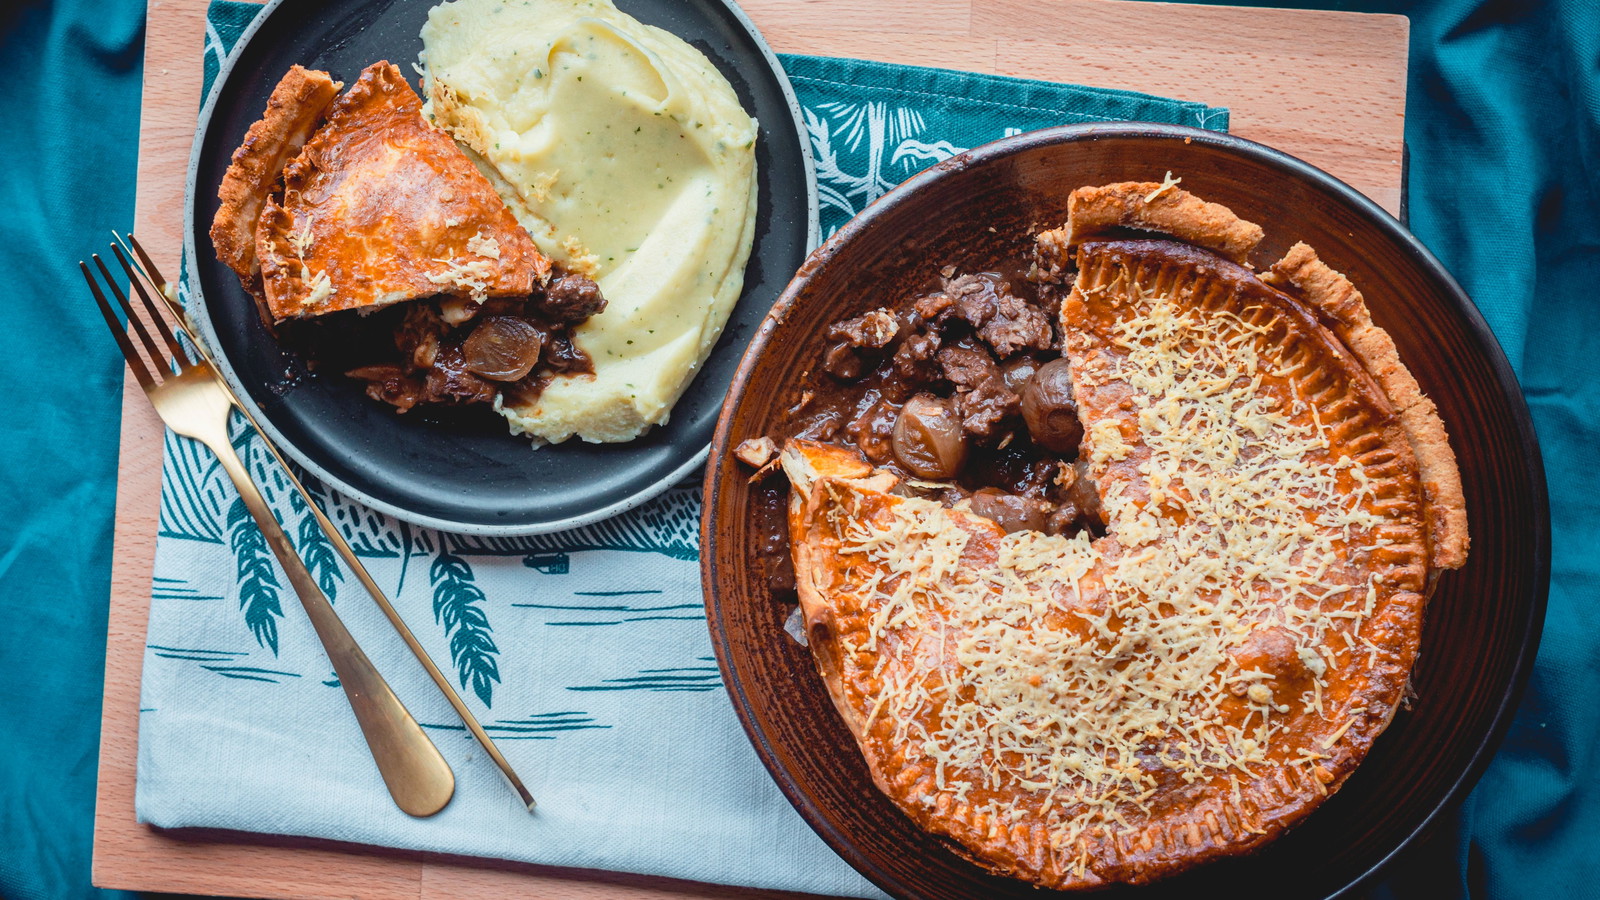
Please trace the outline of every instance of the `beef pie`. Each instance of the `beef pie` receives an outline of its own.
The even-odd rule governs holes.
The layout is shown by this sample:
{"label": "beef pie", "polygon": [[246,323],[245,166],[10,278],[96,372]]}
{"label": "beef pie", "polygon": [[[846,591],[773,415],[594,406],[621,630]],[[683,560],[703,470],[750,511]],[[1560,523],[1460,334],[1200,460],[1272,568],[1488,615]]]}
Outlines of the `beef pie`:
{"label": "beef pie", "polygon": [[[1153,881],[1215,858],[1249,853],[1294,826],[1345,783],[1402,703],[1419,643],[1425,601],[1440,570],[1462,566],[1469,546],[1459,474],[1442,424],[1351,283],[1300,244],[1262,276],[1246,265],[1262,229],[1167,182],[1085,188],[1074,194],[1065,227],[1038,235],[1032,294],[1006,285],[977,324],[937,316],[968,298],[950,285],[912,305],[929,316],[885,309],[876,347],[859,341],[827,407],[857,411],[797,426],[780,456],[791,487],[787,520],[798,599],[815,662],[878,787],[924,829],[951,838],[979,865],[1048,887],[1073,889]],[[1004,295],[1054,315],[1048,351],[984,338]],[[979,386],[1016,398],[969,424]]]}

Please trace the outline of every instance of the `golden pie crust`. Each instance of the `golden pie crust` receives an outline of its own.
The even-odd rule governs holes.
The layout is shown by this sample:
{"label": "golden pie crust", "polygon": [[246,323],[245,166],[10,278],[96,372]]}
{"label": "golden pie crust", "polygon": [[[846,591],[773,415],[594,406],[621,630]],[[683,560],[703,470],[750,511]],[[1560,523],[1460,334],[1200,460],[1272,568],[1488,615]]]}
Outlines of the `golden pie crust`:
{"label": "golden pie crust", "polygon": [[218,258],[236,272],[245,288],[253,294],[260,294],[259,267],[256,255],[256,227],[262,209],[279,180],[285,164],[299,152],[321,122],[326,111],[344,85],[323,72],[293,65],[273,90],[262,118],[251,125],[242,144],[236,150],[217,192],[221,204],[209,231]]}
{"label": "golden pie crust", "polygon": [[[1058,889],[1145,882],[1259,847],[1300,821],[1346,781],[1400,705],[1418,648],[1426,594],[1437,569],[1461,564],[1467,548],[1459,482],[1442,426],[1347,283],[1298,247],[1272,273],[1282,291],[1224,253],[1170,240],[1089,240],[1097,231],[1152,226],[1151,216],[1096,216],[1040,238],[1041,261],[1052,270],[1078,269],[1060,318],[1085,436],[1082,451],[1108,520],[1105,537],[1011,533],[963,508],[917,498],[848,449],[791,440],[781,458],[791,482],[790,530],[800,603],[818,670],[880,789],[923,829],[953,839],[965,855],[992,870]],[[1157,198],[1204,214],[1176,230],[1187,239],[1252,232],[1169,186]],[[1161,184],[1089,189],[1088,197],[1145,197]]]}
{"label": "golden pie crust", "polygon": [[1169,235],[1182,241],[1212,250],[1235,262],[1244,264],[1264,235],[1259,225],[1241,219],[1225,206],[1205,201],[1175,187],[1176,181],[1160,182],[1131,182],[1076,189],[1069,197],[1068,222],[1063,228],[1045,232],[1037,237],[1039,245],[1058,255],[1087,239],[1115,229],[1132,229]]}
{"label": "golden pie crust", "polygon": [[[1261,281],[1295,297],[1310,308],[1380,386],[1396,412],[1420,466],[1427,498],[1431,565],[1438,570],[1458,568],[1464,564],[1470,543],[1459,470],[1437,409],[1401,361],[1389,333],[1374,324],[1362,294],[1344,275],[1327,266],[1310,246],[1299,241],[1261,277]],[[1036,239],[1040,261],[1046,269],[1057,272],[1070,270],[1072,249],[1087,240],[1141,231],[1164,235],[1212,251],[1248,267],[1248,258],[1265,234],[1257,224],[1243,220],[1225,206],[1202,200],[1168,182],[1127,182],[1079,188],[1069,198],[1068,221],[1063,227],[1043,232]]]}
{"label": "golden pie crust", "polygon": [[394,65],[381,61],[366,68],[352,88],[332,105],[325,124],[284,170],[282,201],[269,197],[256,230],[265,299],[274,319],[297,318],[350,309],[368,309],[442,293],[474,299],[526,295],[548,276],[549,264],[482,174],[448,136],[424,119],[420,100]]}
{"label": "golden pie crust", "polygon": [[478,302],[492,297],[525,296],[549,277],[550,265],[489,183],[451,138],[424,119],[420,100],[395,66],[385,61],[367,67],[347,93],[334,99],[341,85],[324,73],[294,66],[275,89],[263,118],[252,126],[218,189],[222,203],[210,229],[219,259],[233,268],[273,322],[352,309],[369,310],[426,296],[447,295]]}
{"label": "golden pie crust", "polygon": [[1402,363],[1390,334],[1374,324],[1362,295],[1345,276],[1324,264],[1310,246],[1299,242],[1261,278],[1265,282],[1299,297],[1318,311],[1323,320],[1381,386],[1395,410],[1413,448],[1421,472],[1429,515],[1431,565],[1436,569],[1459,569],[1465,562],[1470,543],[1465,510],[1465,501],[1456,459],[1435,404],[1423,394],[1414,377]]}

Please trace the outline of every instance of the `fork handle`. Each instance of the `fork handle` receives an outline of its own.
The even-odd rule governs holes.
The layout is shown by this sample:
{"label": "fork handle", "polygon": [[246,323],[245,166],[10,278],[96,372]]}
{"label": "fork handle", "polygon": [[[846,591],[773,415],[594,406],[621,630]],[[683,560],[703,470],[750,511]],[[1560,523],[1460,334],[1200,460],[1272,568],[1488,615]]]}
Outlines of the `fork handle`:
{"label": "fork handle", "polygon": [[413,816],[424,817],[438,813],[452,798],[455,778],[446,761],[349,633],[291,543],[229,441],[225,439],[205,441],[221,463],[289,579],[323,645],[349,701],[389,792],[400,809]]}

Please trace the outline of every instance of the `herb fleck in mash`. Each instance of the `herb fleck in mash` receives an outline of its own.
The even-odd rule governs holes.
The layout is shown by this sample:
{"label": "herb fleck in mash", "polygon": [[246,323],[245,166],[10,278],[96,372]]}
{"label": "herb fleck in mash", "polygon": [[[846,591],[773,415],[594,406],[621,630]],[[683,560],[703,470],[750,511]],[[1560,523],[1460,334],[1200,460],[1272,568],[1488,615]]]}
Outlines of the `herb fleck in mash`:
{"label": "herb fleck in mash", "polygon": [[628,441],[663,421],[711,350],[740,292],[752,240],[757,197],[754,152],[757,127],[725,79],[701,53],[677,37],[619,12],[608,0],[455,0],[433,8],[423,31],[426,94],[433,120],[467,147],[544,254],[596,280],[610,305],[575,331],[574,340],[593,359],[593,375],[557,375],[535,401],[525,406],[496,404],[514,431],[555,443],[576,436],[595,443]]}

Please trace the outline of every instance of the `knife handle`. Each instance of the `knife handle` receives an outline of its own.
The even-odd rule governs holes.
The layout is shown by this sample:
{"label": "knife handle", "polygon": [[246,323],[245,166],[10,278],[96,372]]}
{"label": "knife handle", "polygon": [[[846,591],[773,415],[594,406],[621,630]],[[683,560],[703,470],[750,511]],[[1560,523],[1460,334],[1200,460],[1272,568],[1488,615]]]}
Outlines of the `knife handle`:
{"label": "knife handle", "polygon": [[413,816],[426,817],[441,811],[454,794],[454,774],[441,754],[352,637],[309,572],[224,433],[199,437],[216,455],[288,577],[322,643],[359,724],[389,792],[400,809]]}

